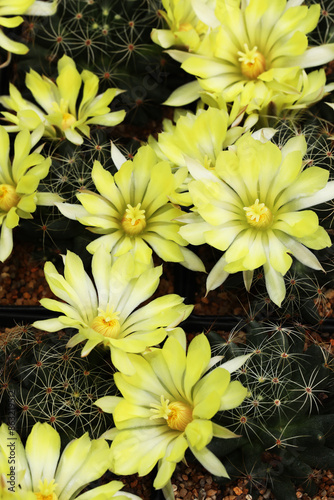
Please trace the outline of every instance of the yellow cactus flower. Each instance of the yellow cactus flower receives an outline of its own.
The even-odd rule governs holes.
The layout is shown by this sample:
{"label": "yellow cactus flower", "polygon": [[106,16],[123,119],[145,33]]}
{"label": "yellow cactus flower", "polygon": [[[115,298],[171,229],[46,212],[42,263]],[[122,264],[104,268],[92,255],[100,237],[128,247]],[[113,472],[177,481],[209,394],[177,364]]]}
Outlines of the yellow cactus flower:
{"label": "yellow cactus flower", "polygon": [[[114,126],[120,123],[124,118],[125,110],[110,112],[109,106],[114,97],[123,91],[116,88],[107,89],[104,93],[97,95],[99,83],[98,77],[90,71],[86,70],[79,74],[73,59],[65,55],[58,62],[58,76],[55,83],[45,76],[41,77],[37,72],[31,69],[26,76],[26,84],[39,106],[24,99],[21,94],[14,85],[10,83],[10,96],[1,96],[0,101],[5,108],[15,111],[16,115],[10,112],[1,112],[8,122],[15,124],[4,127],[9,131],[16,131],[26,128],[33,130],[42,122],[45,127],[44,135],[52,139],[59,137],[66,137],[70,142],[79,145],[83,143],[82,134],[90,138],[90,125]],[[82,87],[82,95],[80,103],[78,99]]]}
{"label": "yellow cactus flower", "polygon": [[184,46],[191,50],[195,50],[199,44],[204,34],[208,31],[209,27],[215,27],[220,23],[214,14],[215,0],[161,0],[165,10],[158,10],[159,14],[165,21],[169,29],[153,29],[151,35],[153,41],[164,48],[168,48],[172,46]]}
{"label": "yellow cactus flower", "polygon": [[78,333],[71,338],[68,344],[71,347],[83,341],[87,341],[82,350],[82,356],[86,356],[97,344],[103,344],[110,349],[112,361],[116,368],[126,373],[133,373],[134,369],[127,353],[142,353],[149,347],[156,345],[165,339],[169,329],[173,328],[190,314],[193,307],[183,304],[183,298],[175,294],[171,294],[157,298],[141,308],[137,307],[154,293],[159,284],[159,279],[162,273],[162,266],[147,268],[139,274],[135,272],[135,263],[131,254],[127,253],[113,262],[108,251],[102,245],[94,255],[92,261],[92,270],[95,286],[84,269],[81,259],[69,250],[64,258],[64,277],[59,274],[51,262],[45,263],[45,277],[53,293],[65,302],[43,298],[40,303],[48,309],[64,314],[55,319],[36,321],[33,326],[48,331],[55,331],[70,327],[78,330]]}
{"label": "yellow cactus flower", "polygon": [[110,451],[107,442],[103,439],[91,440],[87,433],[67,444],[62,454],[60,453],[61,441],[59,434],[49,423],[36,423],[28,436],[25,449],[17,432],[3,423],[0,428],[0,498],[4,500],[71,500],[75,499],[86,500],[98,499],[103,500],[110,500],[116,497],[120,500],[132,499],[141,500],[137,496],[123,492],[116,494],[123,486],[122,482],[114,481],[92,489],[82,494],[79,493],[90,483],[100,478],[110,466]]}
{"label": "yellow cactus flower", "polygon": [[[245,120],[245,125],[242,127],[237,126],[238,120],[238,115],[235,115],[233,111],[229,115],[226,109],[217,109],[212,107],[207,109],[199,108],[195,114],[189,111],[185,112],[175,112],[174,119],[175,124],[170,120],[164,120],[163,125],[163,132],[160,133],[157,140],[150,136],[148,141],[150,145],[155,151],[159,158],[172,162],[174,168],[179,169],[185,169],[188,173],[186,158],[196,160],[213,173],[215,172],[216,159],[220,152],[233,144],[242,134],[247,128],[247,122],[253,125],[253,120]],[[186,206],[191,204],[191,198],[188,191],[187,186],[192,177],[188,175],[183,184],[170,198],[174,202]]]}
{"label": "yellow cactus flower", "polygon": [[10,151],[10,145],[9,136],[4,127],[0,126],[0,223],[1,227],[0,244],[0,262],[6,260],[12,252],[13,246],[13,238],[12,231],[19,223],[19,218],[31,219],[37,205],[52,205],[56,202],[61,202],[62,198],[56,194],[37,191],[39,182],[48,174],[51,163],[51,158],[46,158],[39,153],[40,147],[31,153],[31,150],[40,139],[43,133],[44,128],[41,124],[31,135],[26,129],[17,134],[14,145],[14,157],[11,164],[9,157]]}
{"label": "yellow cactus flower", "polygon": [[178,462],[182,460],[188,447],[205,468],[215,475],[228,477],[225,467],[207,447],[213,437],[228,439],[237,437],[233,432],[211,421],[217,412],[234,408],[240,405],[246,396],[248,390],[238,381],[230,381],[230,373],[240,367],[249,356],[241,356],[209,371],[218,359],[212,360],[209,342],[203,333],[191,340],[187,354],[185,335],[178,338],[169,337],[161,349],[156,349],[142,356],[131,355],[131,360],[136,369],[136,374],[131,377],[119,372],[114,375],[115,382],[123,397],[105,396],[94,403],[105,412],[112,413],[116,427],[102,435],[107,439],[113,439],[111,446],[112,471],[118,474],[132,474],[147,475],[158,463],[158,472],[153,484],[156,489],[163,489],[166,499],[174,499],[170,478]]}
{"label": "yellow cactus flower", "polygon": [[[2,0],[0,4],[0,26],[7,28],[15,28],[21,24],[24,20],[21,16],[22,14],[31,15],[47,16],[52,15],[56,12],[58,0],[54,0],[50,3],[37,0]],[[6,50],[10,53],[21,54],[26,54],[29,50],[27,46],[21,43],[13,41],[13,40],[6,36],[2,29],[0,29],[0,47]],[[8,16],[16,16],[14,17],[6,17]]]}
{"label": "yellow cactus flower", "polygon": [[207,280],[207,291],[215,289],[232,273],[243,271],[245,286],[249,290],[255,269],[263,265],[267,290],[271,299],[275,304],[280,305],[286,293],[283,277],[292,264],[291,254],[304,264],[316,270],[322,270],[321,265],[313,253],[307,248],[320,249],[331,245],[331,241],[326,231],[320,225],[315,211],[302,209],[328,201],[334,197],[334,181],[328,182],[329,174],[327,170],[314,166],[305,168],[302,159],[306,152],[306,142],[303,136],[298,136],[290,140],[280,149],[271,142],[262,143],[248,135],[240,138],[230,150],[221,152],[216,160],[215,175],[194,161],[187,166],[195,179],[188,186],[194,205],[194,213],[181,217],[185,225],[180,228],[181,235],[192,244],[197,245],[205,243],[225,252],[209,274]]}
{"label": "yellow cactus flower", "polygon": [[102,243],[111,253],[115,258],[130,251],[134,255],[138,269],[147,266],[152,261],[152,249],[165,261],[178,262],[183,265],[194,270],[204,271],[204,267],[200,259],[192,252],[186,248],[187,242],[177,233],[181,224],[173,219],[183,214],[180,209],[172,204],[169,200],[177,184],[182,182],[188,172],[180,172],[182,177],[177,174],[173,175],[169,163],[160,161],[150,146],[144,146],[140,148],[132,161],[127,161],[113,145],[113,158],[119,171],[113,176],[103,168],[99,162],[95,161],[92,172],[92,177],[99,194],[85,189],[76,195],[81,205],[63,203],[57,205],[60,211],[67,217],[86,225],[90,231],[103,235],[90,243],[86,248],[90,253],[94,253]]}
{"label": "yellow cactus flower", "polygon": [[334,44],[326,44],[315,47],[308,47],[307,34],[316,27],[320,13],[320,5],[314,4],[310,6],[300,5],[303,1],[290,2],[286,0],[237,0],[233,2],[222,0],[217,4],[215,13],[220,22],[220,26],[208,33],[194,53],[175,50],[167,51],[173,58],[182,63],[182,69],[197,77],[198,81],[178,90],[165,102],[170,105],[183,105],[197,98],[201,89],[214,94],[222,95],[227,102],[231,102],[244,93],[248,94],[246,104],[251,103],[251,108],[260,107],[259,111],[264,114],[279,114],[282,109],[297,109],[308,106],[322,98],[334,85],[325,86],[325,76],[324,69],[307,75],[304,69],[322,65],[332,60],[334,56]]}

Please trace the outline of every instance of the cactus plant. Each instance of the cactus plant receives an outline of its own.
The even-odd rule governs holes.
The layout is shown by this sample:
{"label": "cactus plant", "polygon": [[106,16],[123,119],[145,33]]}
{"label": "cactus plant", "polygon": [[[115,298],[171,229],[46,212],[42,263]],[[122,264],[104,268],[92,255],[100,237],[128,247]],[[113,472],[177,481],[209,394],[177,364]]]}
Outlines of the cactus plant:
{"label": "cactus plant", "polygon": [[94,352],[89,358],[81,358],[79,347],[67,348],[66,344],[70,337],[69,333],[59,332],[54,334],[38,331],[28,326],[17,326],[2,334],[0,355],[2,370],[2,391],[1,420],[5,422],[9,406],[14,404],[16,415],[16,422],[17,430],[24,438],[37,421],[47,422],[68,439],[80,436],[88,431],[91,437],[99,437],[110,425],[111,418],[98,409],[93,403],[107,393],[116,392],[112,377],[112,369],[106,360],[103,352],[99,351]]}
{"label": "cactus plant", "polygon": [[[294,480],[297,485],[308,478],[309,482],[305,488],[309,492],[314,492],[315,486],[312,480],[312,467],[334,467],[334,453],[332,448],[334,441],[333,411],[328,402],[333,401],[334,389],[334,377],[329,362],[330,356],[329,345],[318,343],[316,334],[301,324],[286,324],[264,321],[262,322],[251,322],[246,326],[246,336],[237,335],[238,329],[224,339],[218,334],[212,331],[208,334],[214,354],[222,354],[228,359],[241,354],[252,353],[245,366],[240,369],[237,379],[248,388],[248,394],[243,404],[238,408],[222,415],[218,421],[241,437],[232,441],[230,447],[220,449],[217,443],[213,443],[212,449],[220,458],[225,457],[224,463],[231,477],[250,477],[252,498],[257,498],[260,489],[269,485],[277,500],[295,498]],[[240,325],[240,332],[246,325]]]}

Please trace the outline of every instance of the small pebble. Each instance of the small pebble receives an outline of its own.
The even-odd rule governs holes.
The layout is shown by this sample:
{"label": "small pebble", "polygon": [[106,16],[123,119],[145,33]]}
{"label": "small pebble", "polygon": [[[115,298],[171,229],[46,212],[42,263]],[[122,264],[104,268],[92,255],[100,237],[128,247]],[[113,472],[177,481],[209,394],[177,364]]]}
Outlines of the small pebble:
{"label": "small pebble", "polygon": [[208,497],[211,497],[217,493],[217,492],[218,491],[211,489],[206,492],[206,493]]}
{"label": "small pebble", "polygon": [[180,492],[179,493],[180,497],[183,498],[187,495],[187,490],[185,488],[181,488]]}

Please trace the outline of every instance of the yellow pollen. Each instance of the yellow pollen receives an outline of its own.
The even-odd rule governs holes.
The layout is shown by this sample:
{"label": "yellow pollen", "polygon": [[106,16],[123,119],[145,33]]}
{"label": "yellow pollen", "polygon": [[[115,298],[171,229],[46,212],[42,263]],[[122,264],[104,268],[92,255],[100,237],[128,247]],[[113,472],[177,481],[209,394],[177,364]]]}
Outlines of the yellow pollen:
{"label": "yellow pollen", "polygon": [[59,498],[54,494],[53,493],[49,495],[44,495],[40,493],[35,493],[37,500],[56,500]]}
{"label": "yellow pollen", "polygon": [[163,394],[160,399],[161,403],[160,405],[158,404],[151,403],[151,412],[154,413],[150,418],[151,419],[164,418],[171,429],[176,430],[183,432],[186,428],[189,423],[193,420],[192,413],[193,409],[187,404],[179,401],[169,403],[169,399],[165,400]]}
{"label": "yellow pollen", "polygon": [[20,200],[20,198],[16,192],[16,190],[14,186],[7,184],[0,184],[0,210],[3,211],[7,212],[13,207],[17,206],[17,205]]}
{"label": "yellow pollen", "polygon": [[90,327],[102,335],[108,338],[117,338],[119,333],[120,333],[121,327],[119,320],[119,312],[111,312],[108,310],[106,311],[100,311],[99,315],[91,322]]}
{"label": "yellow pollen", "polygon": [[244,47],[246,52],[239,51],[236,53],[240,56],[238,60],[241,62],[241,71],[243,75],[250,79],[255,79],[266,70],[266,62],[264,56],[258,51],[256,46],[251,50],[249,50],[248,46],[245,42]]}
{"label": "yellow pollen", "polygon": [[264,203],[259,203],[259,199],[256,199],[255,203],[248,207],[243,208],[246,212],[246,216],[248,224],[253,227],[259,229],[265,229],[269,227],[272,223],[273,217],[272,213],[268,207],[266,207]]}
{"label": "yellow pollen", "polygon": [[62,125],[61,123],[62,130],[66,130],[67,129],[76,122],[76,118],[71,114],[66,112],[62,114],[64,115],[63,116]]}
{"label": "yellow pollen", "polygon": [[145,210],[141,209],[141,203],[139,203],[134,207],[128,204],[121,222],[124,231],[130,235],[137,235],[142,232],[145,227],[146,227]]}
{"label": "yellow pollen", "polygon": [[34,493],[37,499],[38,500],[58,500],[58,496],[54,493],[54,491],[57,485],[56,484],[54,478],[50,483],[45,479],[43,483],[40,479],[39,483],[39,487],[38,485],[40,491],[36,493]]}
{"label": "yellow pollen", "polygon": [[194,29],[193,25],[189,23],[183,23],[179,25],[179,31],[183,31],[186,32],[191,30]]}

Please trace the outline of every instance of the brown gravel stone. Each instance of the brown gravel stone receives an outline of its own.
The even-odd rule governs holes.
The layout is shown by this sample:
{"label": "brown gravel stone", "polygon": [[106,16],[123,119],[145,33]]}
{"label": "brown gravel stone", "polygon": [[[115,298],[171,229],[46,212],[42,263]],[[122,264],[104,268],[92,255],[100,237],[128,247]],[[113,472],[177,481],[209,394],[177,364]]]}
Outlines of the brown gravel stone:
{"label": "brown gravel stone", "polygon": [[325,318],[333,317],[334,309],[334,289],[327,289],[329,290],[324,290],[320,297],[313,300],[318,310],[320,317]]}
{"label": "brown gravel stone", "polygon": [[243,493],[242,489],[238,488],[240,487],[237,487],[233,488],[234,493],[239,496],[240,495],[244,494]]}
{"label": "brown gravel stone", "polygon": [[213,489],[211,489],[206,492],[206,493],[208,497],[212,497],[212,496],[216,495],[217,491]]}
{"label": "brown gravel stone", "polygon": [[0,305],[18,305],[37,306],[42,297],[55,298],[47,284],[45,279],[43,270],[45,261],[43,258],[43,249],[30,244],[23,245],[19,243],[15,245],[12,255],[3,263],[0,263]]}

